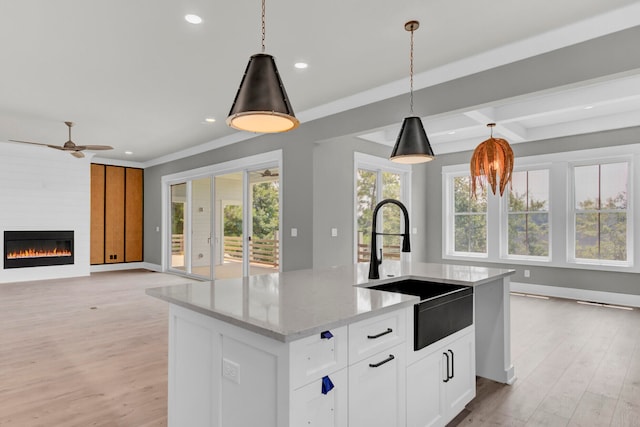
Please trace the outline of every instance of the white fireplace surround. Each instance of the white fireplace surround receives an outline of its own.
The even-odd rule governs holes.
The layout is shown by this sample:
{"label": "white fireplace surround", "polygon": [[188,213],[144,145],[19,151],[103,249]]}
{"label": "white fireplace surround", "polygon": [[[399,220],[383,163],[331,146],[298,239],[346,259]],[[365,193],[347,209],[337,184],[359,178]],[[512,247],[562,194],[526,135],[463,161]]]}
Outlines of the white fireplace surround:
{"label": "white fireplace surround", "polygon": [[[0,268],[0,283],[87,276],[90,272],[90,153],[83,159],[74,158],[68,153],[42,147],[31,146],[0,142],[0,235],[6,230],[74,230],[74,264],[11,269]],[[3,242],[0,238],[0,250],[4,253]]]}

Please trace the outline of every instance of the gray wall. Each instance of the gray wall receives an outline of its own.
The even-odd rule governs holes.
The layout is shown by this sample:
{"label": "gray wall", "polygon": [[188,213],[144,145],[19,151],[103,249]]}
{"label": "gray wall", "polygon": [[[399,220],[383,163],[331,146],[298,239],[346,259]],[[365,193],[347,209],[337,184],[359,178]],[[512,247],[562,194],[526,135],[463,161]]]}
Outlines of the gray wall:
{"label": "gray wall", "polygon": [[[290,133],[263,136],[177,161],[145,169],[145,261],[157,264],[161,263],[161,236],[154,229],[161,224],[161,176],[283,148],[283,270],[290,270],[351,262],[352,232],[353,150],[386,157],[390,149],[354,139],[353,135],[391,124],[399,124],[408,111],[408,95],[403,95],[305,123]],[[640,39],[640,26],[617,33],[417,91],[414,97],[415,111],[421,115],[432,115],[489,103],[507,98],[618,73],[640,69],[640,55],[631,55]],[[414,260],[440,261],[441,198],[439,194],[441,185],[440,171],[441,165],[466,162],[470,153],[438,157],[435,162],[414,166],[413,187],[412,223],[418,218],[427,218],[424,237],[419,226],[419,236],[412,241]],[[549,269],[540,270],[531,266],[532,278],[537,283],[591,287],[597,286],[596,274],[571,270],[557,276]],[[558,141],[544,141],[517,149],[516,155],[529,155],[557,150]],[[575,147],[602,146],[604,141],[596,136],[559,141],[574,151]],[[613,289],[631,293],[630,279],[617,279]],[[328,233],[331,227],[339,228],[338,238],[330,238]],[[298,237],[291,238],[289,231],[293,227],[298,228]],[[623,274],[614,274],[616,278],[628,277]],[[606,278],[611,273],[602,273]]]}
{"label": "gray wall", "polygon": [[[457,261],[442,259],[442,166],[467,163],[470,159],[472,151],[438,156],[434,161],[414,171],[414,194],[421,193],[427,196],[421,200],[421,206],[414,207],[414,211],[424,221],[428,238],[412,242],[420,261],[433,262],[457,263]],[[530,278],[525,278],[523,274],[524,266],[519,265],[473,262],[464,262],[467,264],[516,269],[516,274],[512,277],[512,281],[518,282],[632,294],[640,295],[640,282],[638,273],[624,273],[551,267],[525,266],[531,273]],[[525,144],[516,144],[512,146],[516,158],[542,154],[581,150],[601,147],[640,143],[640,127],[554,139]]]}
{"label": "gray wall", "polygon": [[[145,189],[144,234],[145,238],[144,255],[145,262],[161,264],[161,233],[154,230],[161,225],[161,180],[162,176],[237,159],[278,149],[283,149],[283,165],[282,186],[283,200],[287,201],[282,207],[283,234],[282,232],[282,252],[283,270],[292,270],[312,267],[312,255],[313,205],[312,194],[313,182],[312,163],[313,143],[303,139],[300,133],[293,131],[285,134],[262,136],[258,138],[238,143],[201,154],[145,169]],[[293,227],[298,228],[298,237],[293,238],[288,231]]]}
{"label": "gray wall", "polygon": [[[354,253],[354,152],[359,152],[387,158],[392,148],[369,142],[353,137],[344,137],[328,142],[317,144],[314,150],[314,182],[313,189],[314,210],[313,267],[318,268],[353,263]],[[331,228],[338,228],[338,237],[331,237]]]}

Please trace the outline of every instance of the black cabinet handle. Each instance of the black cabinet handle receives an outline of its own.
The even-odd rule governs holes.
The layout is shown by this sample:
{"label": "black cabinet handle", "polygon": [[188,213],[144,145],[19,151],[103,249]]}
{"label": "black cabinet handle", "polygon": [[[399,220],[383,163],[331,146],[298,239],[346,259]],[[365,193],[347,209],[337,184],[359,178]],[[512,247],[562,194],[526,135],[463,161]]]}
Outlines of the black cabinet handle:
{"label": "black cabinet handle", "polygon": [[450,378],[449,367],[449,354],[445,352],[443,354],[446,358],[446,376],[447,378],[442,381],[445,382],[445,383],[449,381],[451,377]]}
{"label": "black cabinet handle", "polygon": [[389,355],[389,357],[382,361],[378,363],[368,365],[372,368],[376,368],[385,364],[395,359],[396,358],[392,355]]}
{"label": "black cabinet handle", "polygon": [[370,339],[376,339],[383,336],[393,332],[394,331],[390,328],[387,329],[387,330],[378,334],[374,335],[368,335],[367,338]]}
{"label": "black cabinet handle", "polygon": [[452,350],[450,348],[448,351],[451,355],[451,375],[449,379],[453,379],[454,377],[454,364],[455,366],[454,358],[454,354]]}

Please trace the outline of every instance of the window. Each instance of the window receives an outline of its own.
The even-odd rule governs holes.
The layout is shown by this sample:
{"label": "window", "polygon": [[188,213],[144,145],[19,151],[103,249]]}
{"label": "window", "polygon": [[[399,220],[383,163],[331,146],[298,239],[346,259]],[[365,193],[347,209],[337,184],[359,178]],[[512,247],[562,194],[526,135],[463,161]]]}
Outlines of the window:
{"label": "window", "polygon": [[627,227],[628,209],[628,192],[629,166],[628,162],[619,162],[574,166],[573,170],[573,241],[574,251],[573,256],[576,261],[595,261],[614,264],[628,262],[628,231]]}
{"label": "window", "polygon": [[489,192],[472,199],[469,193],[469,163],[442,166],[442,258],[453,262],[480,261],[491,263],[528,265],[627,272],[640,272],[640,252],[634,251],[634,245],[640,242],[640,237],[635,234],[634,198],[640,198],[640,144],[626,145],[566,152],[553,153],[517,158],[511,183],[502,197]]}
{"label": "window", "polygon": [[[370,258],[371,237],[373,214],[376,204],[385,199],[393,199],[400,200],[408,209],[409,179],[410,166],[397,165],[387,160],[355,152],[355,205],[356,235],[355,242],[356,262],[369,262]],[[379,212],[377,224],[378,232],[389,233],[401,233],[404,225],[400,209],[393,205],[387,205]],[[378,247],[382,249],[383,259],[400,260],[401,236],[379,236]]]}
{"label": "window", "polygon": [[486,189],[478,189],[477,193],[474,198],[471,191],[471,178],[468,176],[454,176],[450,177],[450,184],[452,188],[451,206],[451,210],[453,214],[453,220],[447,227],[450,231],[450,240],[453,244],[449,246],[454,254],[487,255],[487,194]]}
{"label": "window", "polygon": [[506,226],[507,232],[507,256],[514,257],[549,257],[549,170],[543,169],[541,170],[526,170],[514,172],[512,176],[512,180],[507,203],[507,222]]}

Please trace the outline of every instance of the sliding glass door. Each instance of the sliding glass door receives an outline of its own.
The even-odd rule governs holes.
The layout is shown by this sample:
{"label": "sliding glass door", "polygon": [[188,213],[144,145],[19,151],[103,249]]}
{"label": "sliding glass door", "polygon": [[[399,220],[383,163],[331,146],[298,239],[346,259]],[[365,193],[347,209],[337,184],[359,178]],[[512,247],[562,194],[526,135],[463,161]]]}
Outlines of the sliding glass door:
{"label": "sliding glass door", "polygon": [[191,276],[208,279],[237,278],[252,275],[278,272],[280,267],[280,169],[277,163],[256,167],[191,179],[169,185],[170,195],[170,259],[169,269]]}

